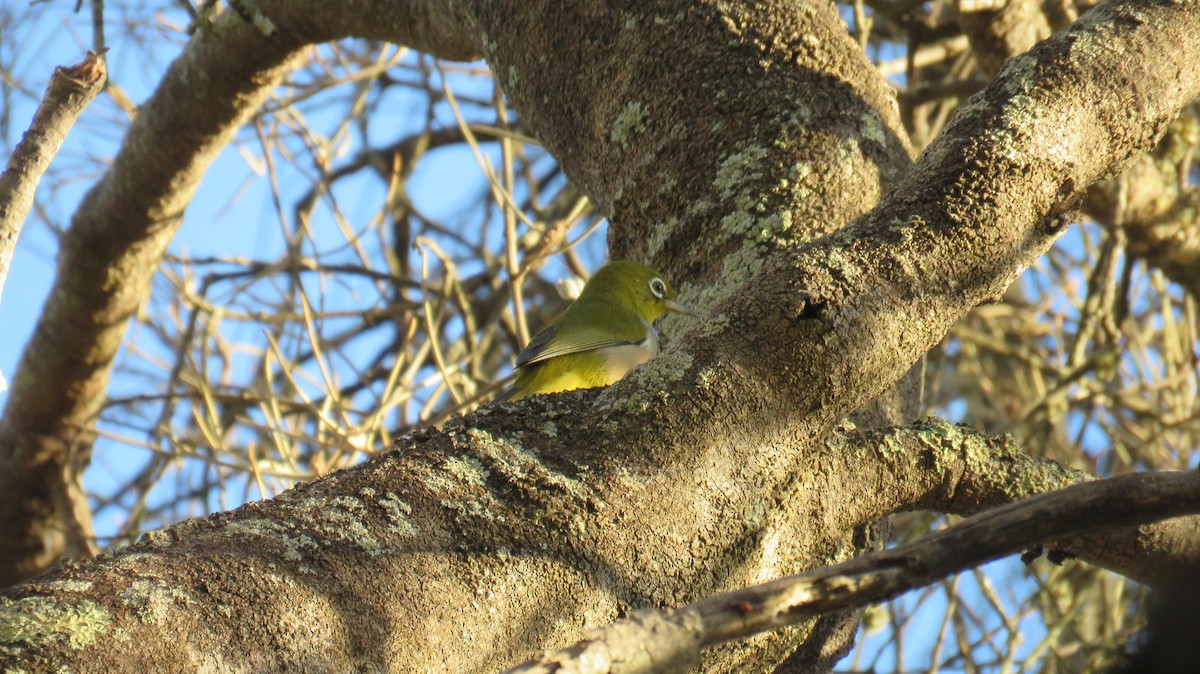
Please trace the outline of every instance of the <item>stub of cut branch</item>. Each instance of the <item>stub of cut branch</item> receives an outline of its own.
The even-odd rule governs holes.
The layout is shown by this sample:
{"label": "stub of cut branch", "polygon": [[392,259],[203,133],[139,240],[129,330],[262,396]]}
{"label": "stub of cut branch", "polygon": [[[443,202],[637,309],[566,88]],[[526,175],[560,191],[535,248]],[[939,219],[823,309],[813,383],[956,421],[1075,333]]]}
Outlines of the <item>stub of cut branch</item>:
{"label": "stub of cut branch", "polygon": [[56,68],[43,99],[36,112],[28,130],[16,147],[0,177],[0,297],[2,292],[21,228],[32,206],[37,186],[77,118],[102,89],[107,75],[103,54],[88,52],[84,61],[76,65]]}
{"label": "stub of cut branch", "polygon": [[[576,672],[594,674],[625,672],[675,672],[680,663],[697,661],[700,649],[794,624],[830,612],[866,606],[930,584],[942,578],[1042,544],[1104,530],[1151,523],[1177,516],[1200,513],[1200,472],[1171,472],[1131,475],[1079,484],[985,511],[911,543],[764,584],[702,599],[679,609],[647,612],[594,631],[589,637],[572,646],[510,670],[508,674],[529,674],[535,672]],[[614,652],[618,645],[621,653],[673,653],[671,660],[646,659],[650,667],[625,668],[626,662],[593,655]],[[680,651],[673,635],[697,633],[694,652]],[[672,635],[670,643],[654,644],[662,635]]]}

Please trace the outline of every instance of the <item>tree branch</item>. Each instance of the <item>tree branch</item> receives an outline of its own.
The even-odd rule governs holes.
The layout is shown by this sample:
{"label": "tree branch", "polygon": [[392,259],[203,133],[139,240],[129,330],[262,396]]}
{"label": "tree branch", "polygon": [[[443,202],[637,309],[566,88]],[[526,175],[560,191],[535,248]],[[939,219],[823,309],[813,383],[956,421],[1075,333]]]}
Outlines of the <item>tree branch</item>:
{"label": "tree branch", "polygon": [[[19,234],[34,200],[37,185],[77,118],[103,88],[108,73],[102,55],[89,52],[84,61],[74,66],[56,68],[43,99],[28,130],[9,159],[6,170],[0,176],[0,295],[3,290]],[[39,527],[35,533],[27,527],[27,520],[4,517],[8,513],[29,514],[31,509],[41,515],[29,519],[42,520],[53,512],[68,513],[87,512],[86,496],[75,480],[55,475],[46,485],[42,497],[33,502],[27,501],[28,491],[17,488],[0,488],[0,587],[43,568],[54,561],[65,547],[76,557],[95,553],[90,518],[65,517],[62,527]],[[30,484],[31,473],[36,475],[36,466],[14,458],[14,448],[0,440],[0,482]],[[0,372],[0,393],[8,387]]]}
{"label": "tree branch", "polygon": [[103,87],[108,72],[102,55],[89,52],[83,62],[73,66],[56,68],[42,101],[27,131],[9,159],[5,170],[0,176],[0,292],[1,296],[21,228],[32,205],[38,183],[76,120]]}
{"label": "tree branch", "polygon": [[677,610],[648,611],[593,632],[583,641],[510,670],[508,674],[530,674],[568,671],[583,674],[676,672],[699,659],[699,649],[793,624],[824,613],[859,607],[892,598],[992,560],[1046,543],[1134,525],[1143,525],[1182,515],[1200,513],[1200,472],[1136,474],[1074,485],[986,511],[913,542],[812,571],[696,601]]}
{"label": "tree branch", "polygon": [[449,57],[470,58],[475,52],[446,4],[416,0],[408,3],[383,3],[352,14],[336,3],[261,3],[261,8],[281,30],[271,39],[229,12],[197,34],[166,73],[152,98],[140,110],[109,173],[84,197],[61,244],[56,280],[35,330],[19,361],[0,426],[0,523],[0,587],[41,571],[61,555],[87,556],[90,513],[79,489],[82,471],[89,462],[95,421],[103,402],[112,364],[129,320],[143,301],[162,255],[182,221],[184,211],[210,162],[298,62],[303,45],[352,35],[386,36],[438,50]]}
{"label": "tree branch", "polygon": [[181,222],[183,211],[209,162],[288,70],[295,45],[266,40],[235,18],[190,42],[188,51],[171,66],[153,98],[140,110],[109,173],[84,197],[61,244],[56,281],[35,331],[20,359],[0,425],[0,512],[0,586],[39,571],[65,551],[72,556],[87,555],[86,545],[67,545],[60,532],[90,530],[90,513],[75,507],[80,501],[56,496],[77,491],[82,471],[89,461],[93,427],[107,387],[110,368],[129,320],[143,299],[162,254]]}
{"label": "tree branch", "polygon": [[[875,431],[845,430],[832,434],[809,463],[819,465],[833,475],[856,475],[856,484],[836,487],[852,505],[840,509],[838,526],[849,526],[902,511],[924,510],[965,516],[1095,479],[1081,471],[1071,469],[1056,462],[1033,458],[1008,436],[990,436],[961,425],[953,425],[938,419],[927,419],[907,426]],[[1145,584],[1160,585],[1177,576],[1188,560],[1200,554],[1200,518],[1182,517],[1150,526],[1109,532],[1100,537],[1061,540],[1055,543],[1062,551]]]}

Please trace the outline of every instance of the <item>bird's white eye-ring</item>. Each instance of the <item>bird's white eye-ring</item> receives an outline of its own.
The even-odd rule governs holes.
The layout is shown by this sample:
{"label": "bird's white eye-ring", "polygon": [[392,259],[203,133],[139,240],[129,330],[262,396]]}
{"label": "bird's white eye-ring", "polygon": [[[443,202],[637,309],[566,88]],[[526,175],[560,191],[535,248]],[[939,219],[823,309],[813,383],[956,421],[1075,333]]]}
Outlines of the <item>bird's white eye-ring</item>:
{"label": "bird's white eye-ring", "polygon": [[649,280],[649,287],[654,296],[659,299],[663,299],[666,293],[666,285],[662,279],[656,277]]}

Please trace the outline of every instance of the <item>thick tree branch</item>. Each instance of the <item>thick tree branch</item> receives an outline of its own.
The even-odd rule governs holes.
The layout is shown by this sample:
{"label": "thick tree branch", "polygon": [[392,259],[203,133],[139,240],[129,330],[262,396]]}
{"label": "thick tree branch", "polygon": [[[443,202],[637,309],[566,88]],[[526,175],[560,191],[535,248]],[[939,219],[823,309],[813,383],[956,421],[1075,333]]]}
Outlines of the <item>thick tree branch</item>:
{"label": "thick tree branch", "polygon": [[[851,505],[841,508],[844,527],[901,511],[920,510],[959,515],[971,515],[1035,495],[1063,489],[1094,478],[1054,462],[1033,458],[1008,436],[993,436],[936,419],[928,419],[908,426],[876,431],[845,430],[831,435],[810,463],[825,466],[832,475],[848,474],[856,477],[854,484],[837,486]],[[1160,585],[1175,577],[1193,556],[1200,555],[1200,518],[1183,517],[1153,525],[1108,532],[1101,537],[1058,540],[1055,545],[1074,556],[1146,584]]]}
{"label": "thick tree branch", "polygon": [[[0,587],[41,569],[54,561],[65,547],[76,557],[94,553],[90,517],[73,517],[74,513],[87,513],[87,500],[75,476],[65,477],[57,471],[43,484],[41,498],[32,504],[27,501],[28,492],[16,486],[30,484],[31,474],[39,478],[36,465],[13,459],[15,448],[5,443],[0,435],[0,528]],[[103,87],[108,73],[103,56],[90,53],[82,63],[66,68],[56,68],[44,97],[25,136],[15,149],[0,180],[0,295],[3,290],[19,234],[33,202],[37,185],[77,118]],[[44,517],[33,517],[37,532],[30,531],[26,519],[12,519],[28,514],[33,510]],[[65,514],[62,518],[51,516],[52,526],[45,526],[44,515],[53,512]],[[0,372],[0,393],[8,387],[4,377]],[[25,390],[18,385],[13,390],[17,393]]]}
{"label": "thick tree branch", "polygon": [[[787,402],[794,411],[823,406],[827,414],[838,415],[897,378],[915,356],[936,344],[967,309],[996,296],[1057,237],[1086,186],[1105,176],[1154,143],[1179,110],[1194,98],[1200,85],[1200,60],[1180,53],[1200,29],[1195,4],[1118,2],[1099,6],[1071,28],[1010,62],[994,83],[962,107],[911,174],[875,211],[840,233],[787,257],[738,297],[754,297],[757,307],[747,307],[746,334],[758,361],[773,348],[755,338],[778,340],[783,328],[794,336],[784,342],[798,344],[790,384],[771,387],[774,392],[802,391],[804,382],[825,380],[825,389]],[[1128,97],[1107,95],[1124,82],[1139,82],[1129,93],[1141,119],[1132,122]],[[1117,60],[1106,50],[1119,41],[1126,54]],[[861,364],[862,353],[880,354],[881,361]],[[735,303],[723,308],[736,324]]]}
{"label": "thick tree branch", "polygon": [[86,196],[61,244],[56,281],[37,327],[20,360],[0,425],[0,519],[0,586],[41,570],[61,553],[82,556],[88,549],[82,540],[65,540],[62,534],[90,529],[90,513],[73,506],[81,501],[61,497],[78,491],[82,471],[90,458],[91,432],[106,391],[110,367],[130,318],[141,303],[162,253],[181,222],[183,211],[210,161],[288,69],[296,45],[267,41],[235,18],[191,42],[187,53],[173,64],[153,98],[141,109],[110,171]]}
{"label": "thick tree branch", "polygon": [[1067,538],[1072,539],[1129,525],[1145,525],[1186,514],[1200,514],[1200,471],[1130,475],[1079,484],[988,510],[913,542],[812,571],[703,599],[673,611],[645,612],[592,633],[586,640],[512,669],[508,674],[528,674],[570,671],[582,674],[684,672],[687,663],[697,660],[701,648],[779,628],[824,613],[863,606],[891,598],[1006,555]]}
{"label": "thick tree branch", "polygon": [[[1084,206],[1086,212],[1107,226],[1123,227],[1128,238],[1130,252],[1163,271],[1166,276],[1200,298],[1200,229],[1195,221],[1195,194],[1180,194],[1181,179],[1170,163],[1147,153],[1125,172],[1093,187]],[[989,76],[998,71],[1005,60],[1025,52],[1037,42],[1075,18],[1077,10],[1071,3],[1046,3],[1033,0],[1014,1],[1005,3],[960,3],[961,22],[977,58]],[[1196,133],[1193,121],[1188,132]]]}

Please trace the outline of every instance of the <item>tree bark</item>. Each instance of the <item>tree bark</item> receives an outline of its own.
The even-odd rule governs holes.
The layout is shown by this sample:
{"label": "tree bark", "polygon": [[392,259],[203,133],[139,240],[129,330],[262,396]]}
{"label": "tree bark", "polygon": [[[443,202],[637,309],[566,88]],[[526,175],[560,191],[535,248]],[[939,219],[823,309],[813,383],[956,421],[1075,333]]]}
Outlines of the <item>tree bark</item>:
{"label": "tree bark", "polygon": [[74,66],[56,68],[46,92],[30,126],[15,149],[0,177],[0,295],[1,297],[19,234],[33,202],[37,185],[77,118],[102,89],[107,77],[107,70],[102,55],[89,52],[84,61]]}
{"label": "tree bark", "polygon": [[[890,93],[827,4],[516,2],[385,3],[351,13],[289,3],[262,3],[287,45],[264,48],[247,28],[224,24],[181,56],[200,91],[174,92],[185,66],[173,68],[162,94],[237,98],[194,123],[221,130],[192,141],[195,171],[275,79],[300,42],[350,33],[413,39],[397,16],[412,12],[444,32],[421,36],[423,47],[478,45],[530,127],[558,157],[571,179],[610,214],[613,256],[645,258],[662,267],[706,318],[667,323],[673,342],[662,355],[610,389],[572,393],[497,406],[402,439],[398,450],[265,501],[147,535],[140,543],[11,589],[4,599],[0,664],[30,667],[42,662],[84,671],[143,668],[494,670],[577,639],[580,631],[645,606],[678,606],[708,594],[851,558],[872,545],[871,522],[896,510],[931,505],[900,488],[910,480],[952,481],[961,461],[892,462],[848,442],[839,454],[820,451],[834,424],[895,382],[973,306],[997,295],[1060,234],[1084,189],[1154,143],[1178,110],[1200,92],[1200,8],[1196,2],[1108,2],[1004,68],[993,85],[967,103],[910,171],[909,153]],[[835,614],[715,650],[703,662],[706,671],[770,671],[787,657],[793,671],[828,669],[849,646],[854,623]],[[1178,530],[1153,530],[1165,545],[1125,561],[1122,570],[1145,581],[1189,543]],[[1013,500],[1007,484],[988,473],[944,502],[947,510]],[[893,492],[856,500],[870,486],[849,466],[866,464],[879,476],[902,464],[912,475],[895,474]],[[182,201],[130,214],[138,232],[159,232],[146,213],[177,216]],[[153,102],[139,117],[138,135],[164,122]],[[1080,551],[1083,559],[1115,564],[1104,547]],[[189,182],[152,184],[151,189],[187,194]]]}
{"label": "tree bark", "polygon": [[585,674],[675,673],[698,661],[701,648],[793,624],[805,619],[886,600],[1009,554],[1025,551],[1047,541],[1067,539],[1133,524],[1147,524],[1173,517],[1200,513],[1200,472],[1157,472],[1086,482],[990,510],[911,542],[864,555],[842,563],[739,590],[703,598],[677,610],[640,611],[630,618],[591,632],[580,642],[509,670],[507,674],[550,674],[567,671]]}
{"label": "tree bark", "polygon": [[[30,489],[12,488],[0,489],[0,518],[11,512],[21,519],[5,518],[0,529],[0,587],[45,568],[65,549],[70,549],[75,557],[94,553],[90,517],[75,518],[77,511],[87,513],[87,502],[76,474],[68,474],[57,466],[51,469],[48,479],[43,479],[43,467],[34,456],[0,440],[0,475],[14,484],[37,485]],[[32,204],[40,180],[77,118],[102,89],[108,75],[103,56],[89,52],[84,61],[74,66],[56,68],[48,88],[29,128],[15,149],[0,179],[0,296],[3,291],[19,235]],[[0,371],[0,393],[8,387],[4,375]]]}

